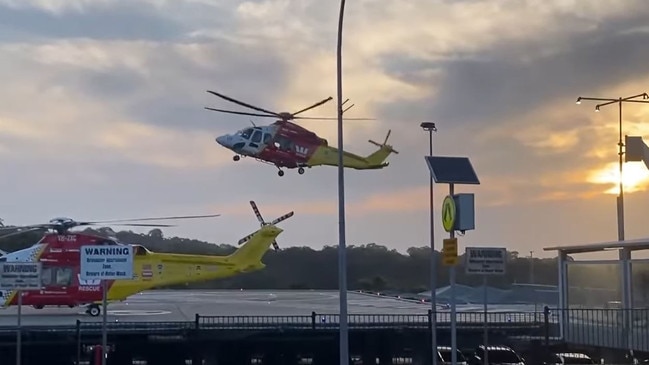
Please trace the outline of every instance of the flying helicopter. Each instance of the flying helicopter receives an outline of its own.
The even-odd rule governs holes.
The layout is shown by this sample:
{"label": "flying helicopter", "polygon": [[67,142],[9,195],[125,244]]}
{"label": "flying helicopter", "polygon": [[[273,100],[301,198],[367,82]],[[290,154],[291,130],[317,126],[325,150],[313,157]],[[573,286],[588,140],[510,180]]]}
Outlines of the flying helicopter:
{"label": "flying helicopter", "polygon": [[[45,230],[43,237],[31,247],[4,254],[0,257],[0,262],[42,262],[42,286],[40,290],[22,292],[22,304],[41,309],[46,306],[69,307],[86,306],[86,314],[97,316],[101,313],[102,289],[101,280],[82,280],[80,274],[80,248],[85,245],[134,246],[134,277],[130,280],[107,280],[107,302],[123,301],[130,296],[149,289],[187,283],[219,279],[263,269],[265,265],[261,260],[272,244],[278,250],[276,238],[283,230],[275,225],[295,214],[290,212],[270,222],[263,221],[254,201],[249,201],[261,224],[261,228],[241,239],[238,247],[233,253],[223,256],[159,253],[153,252],[141,245],[122,242],[115,237],[103,237],[99,235],[82,232],[70,232],[74,227],[104,224],[128,226],[172,227],[166,224],[126,223],[140,221],[170,220],[215,217],[220,215],[183,216],[85,222],[79,222],[69,218],[54,218],[47,223],[17,227],[7,226],[0,228],[0,233],[10,230],[15,231],[1,236],[3,238],[34,231]],[[17,292],[11,291],[0,291],[0,306],[4,308],[18,304]]]}
{"label": "flying helicopter", "polygon": [[[330,97],[294,113],[282,112],[278,113],[248,104],[211,90],[207,92],[231,102],[261,112],[257,113],[235,111],[205,107],[205,109],[218,112],[251,116],[277,118],[275,122],[269,125],[257,126],[253,123],[253,127],[246,128],[231,134],[222,135],[215,138],[216,142],[222,146],[234,152],[233,160],[238,161],[243,157],[251,157],[259,161],[273,165],[277,167],[279,177],[284,175],[282,168],[292,169],[297,168],[299,174],[303,174],[306,168],[317,166],[338,166],[338,149],[329,145],[327,140],[320,137],[315,133],[292,122],[297,119],[332,120],[336,118],[303,117],[297,115],[324,104],[333,99]],[[343,151],[343,166],[359,170],[382,169],[390,164],[385,161],[391,153],[399,154],[387,142],[391,131],[390,130],[382,144],[369,139],[369,143],[376,145],[380,148],[366,157]],[[372,120],[365,118],[344,118],[348,120]],[[349,110],[353,104],[343,111]]]}

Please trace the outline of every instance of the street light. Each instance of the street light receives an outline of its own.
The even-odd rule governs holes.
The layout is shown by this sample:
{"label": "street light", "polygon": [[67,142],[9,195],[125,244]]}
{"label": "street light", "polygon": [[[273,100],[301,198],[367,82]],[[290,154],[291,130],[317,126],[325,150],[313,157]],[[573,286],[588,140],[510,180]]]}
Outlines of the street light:
{"label": "street light", "polygon": [[[645,93],[641,93],[636,95],[624,98],[621,97],[615,98],[578,97],[576,103],[580,105],[582,100],[602,101],[602,103],[597,104],[594,111],[599,112],[601,107],[617,103],[619,107],[619,137],[618,144],[619,166],[619,194],[617,198],[617,212],[618,234],[618,241],[624,241],[625,239],[624,209],[623,180],[623,160],[624,150],[623,152],[624,143],[622,139],[622,103],[626,102],[639,103],[649,103],[649,94]],[[642,96],[642,100],[633,100]]]}
{"label": "street light", "polygon": [[[431,319],[431,330],[432,352],[432,365],[437,365],[437,347],[436,324],[436,275],[437,271],[435,248],[434,223],[434,184],[431,170],[429,179],[430,187],[430,246],[431,250],[430,255],[430,282],[432,318]],[[419,125],[424,129],[422,130],[429,132],[429,156],[433,156],[433,132],[438,131],[434,122],[423,122]]]}
{"label": "street light", "polygon": [[339,209],[339,236],[338,259],[339,293],[339,365],[349,365],[347,299],[347,273],[345,231],[345,211],[344,188],[343,144],[343,129],[342,72],[342,42],[343,20],[345,0],[341,0],[339,17],[337,43],[337,117],[338,121],[337,125],[338,139],[338,187]]}

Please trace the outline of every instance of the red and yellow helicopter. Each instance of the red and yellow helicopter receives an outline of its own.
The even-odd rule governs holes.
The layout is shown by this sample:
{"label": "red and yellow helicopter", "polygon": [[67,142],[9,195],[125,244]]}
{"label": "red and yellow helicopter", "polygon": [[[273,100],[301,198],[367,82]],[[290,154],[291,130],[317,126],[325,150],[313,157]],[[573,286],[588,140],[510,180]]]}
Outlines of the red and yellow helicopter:
{"label": "red and yellow helicopter", "polygon": [[[284,176],[283,168],[293,169],[297,168],[299,174],[303,174],[306,168],[317,166],[338,166],[338,149],[329,145],[327,140],[320,137],[313,132],[290,121],[296,119],[331,120],[336,118],[301,117],[296,115],[324,104],[333,99],[329,97],[311,106],[293,113],[284,112],[278,113],[266,110],[240,101],[214,91],[206,91],[228,101],[266,114],[234,111],[204,107],[209,110],[226,113],[251,116],[278,118],[275,122],[269,125],[252,127],[240,130],[233,134],[227,134],[216,137],[216,142],[222,146],[236,153],[233,158],[236,162],[242,157],[251,157],[257,160],[274,165],[278,168],[278,176]],[[399,153],[386,143],[390,135],[389,130],[382,145],[370,139],[369,142],[380,148],[366,157],[343,151],[343,166],[360,170],[385,168],[389,163],[384,162],[391,153]],[[365,118],[344,118],[348,120],[372,120]],[[350,105],[344,111],[348,110],[354,105]]]}
{"label": "red and yellow helicopter", "polygon": [[[108,280],[106,284],[107,302],[123,301],[132,295],[148,289],[180,284],[218,279],[263,269],[265,265],[261,260],[271,245],[278,249],[276,238],[283,230],[275,226],[295,213],[290,212],[270,222],[264,222],[254,201],[250,201],[254,212],[261,224],[261,228],[239,240],[238,244],[243,245],[230,255],[222,256],[159,253],[153,252],[141,245],[120,242],[116,237],[103,237],[99,235],[68,231],[73,227],[105,224],[127,226],[172,227],[166,224],[124,223],[129,222],[218,217],[218,214],[212,215],[165,217],[87,222],[78,222],[68,218],[55,218],[44,224],[24,226],[1,226],[0,232],[13,231],[0,237],[3,238],[34,231],[45,230],[44,236],[31,247],[9,253],[4,253],[0,258],[0,262],[41,262],[42,278],[42,286],[40,290],[22,292],[22,304],[41,309],[47,306],[66,306],[71,308],[85,305],[87,314],[97,316],[101,313],[102,289],[101,280],[82,280],[80,274],[80,247],[87,245],[105,245],[109,246],[130,245],[134,247],[134,277],[130,280]],[[17,291],[0,291],[0,305],[4,308],[18,304]]]}

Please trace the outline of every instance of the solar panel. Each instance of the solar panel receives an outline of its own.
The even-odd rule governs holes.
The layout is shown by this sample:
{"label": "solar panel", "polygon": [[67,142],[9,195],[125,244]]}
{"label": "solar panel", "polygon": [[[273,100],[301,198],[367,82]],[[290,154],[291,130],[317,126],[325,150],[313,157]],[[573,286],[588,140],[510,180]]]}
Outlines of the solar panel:
{"label": "solar panel", "polygon": [[468,157],[429,156],[425,156],[426,162],[432,174],[433,178],[436,183],[459,184],[480,184],[479,180]]}

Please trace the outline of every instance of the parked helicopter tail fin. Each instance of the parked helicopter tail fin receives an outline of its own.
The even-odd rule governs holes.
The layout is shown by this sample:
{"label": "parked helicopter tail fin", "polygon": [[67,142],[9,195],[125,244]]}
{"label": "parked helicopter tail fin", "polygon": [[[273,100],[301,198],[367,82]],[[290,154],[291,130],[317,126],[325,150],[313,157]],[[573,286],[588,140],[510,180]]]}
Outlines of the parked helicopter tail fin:
{"label": "parked helicopter tail fin", "polygon": [[392,146],[387,144],[387,142],[391,133],[390,129],[387,134],[383,143],[381,144],[372,140],[367,141],[379,147],[379,150],[369,155],[365,158],[371,166],[382,167],[387,166],[387,163],[383,163],[391,153],[398,154],[398,151],[394,150]]}
{"label": "parked helicopter tail fin", "polygon": [[283,230],[273,225],[265,225],[254,233],[243,239],[248,240],[244,244],[228,257],[229,261],[234,263],[242,267],[241,271],[252,271],[264,268],[266,266],[260,261],[268,250],[269,250],[276,238]]}

